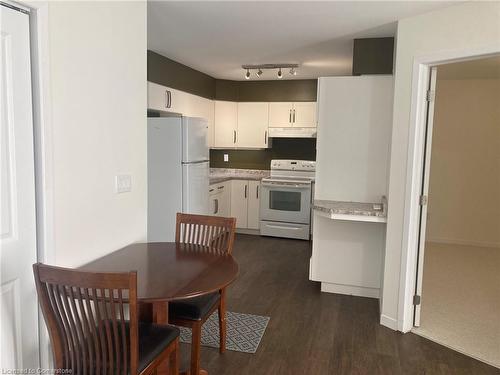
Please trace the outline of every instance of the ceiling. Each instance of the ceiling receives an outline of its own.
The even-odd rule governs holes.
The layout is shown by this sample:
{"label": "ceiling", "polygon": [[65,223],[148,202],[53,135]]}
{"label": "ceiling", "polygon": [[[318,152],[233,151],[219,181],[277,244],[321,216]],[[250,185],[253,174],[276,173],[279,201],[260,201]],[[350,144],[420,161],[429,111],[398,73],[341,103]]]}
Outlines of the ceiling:
{"label": "ceiling", "polygon": [[456,79],[500,79],[500,56],[493,56],[495,57],[484,58],[461,62],[442,65],[438,66],[437,75],[437,79],[449,79],[447,80]]}
{"label": "ceiling", "polygon": [[[433,2],[423,1],[380,2],[376,1],[362,2],[252,1],[154,1],[148,0],[148,49],[219,79],[245,80],[241,64],[282,63],[299,63],[300,67],[295,77],[285,73],[284,79],[302,79],[333,75],[346,75],[351,73],[352,59],[352,39],[364,37],[386,37],[395,35],[397,20],[451,5],[450,1]],[[276,71],[265,71],[261,79],[276,79]],[[253,74],[251,79],[259,79]]]}

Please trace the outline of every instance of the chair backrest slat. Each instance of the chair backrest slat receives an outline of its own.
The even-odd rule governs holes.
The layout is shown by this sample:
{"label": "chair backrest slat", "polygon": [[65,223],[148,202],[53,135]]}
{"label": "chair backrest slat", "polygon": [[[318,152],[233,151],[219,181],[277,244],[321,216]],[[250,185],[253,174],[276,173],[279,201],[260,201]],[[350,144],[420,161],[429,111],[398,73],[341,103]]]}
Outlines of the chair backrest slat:
{"label": "chair backrest slat", "polygon": [[[137,277],[135,272],[121,273],[100,273],[84,272],[39,264],[34,264],[35,280],[41,306],[48,327],[53,349],[55,368],[69,370],[74,374],[88,375],[115,375],[137,374],[138,357]],[[129,317],[125,316],[128,311]]]}
{"label": "chair backrest slat", "polygon": [[234,242],[236,219],[212,216],[177,213],[176,228],[176,242],[181,243],[200,245],[205,247],[207,251],[215,253],[226,254],[231,254]]}

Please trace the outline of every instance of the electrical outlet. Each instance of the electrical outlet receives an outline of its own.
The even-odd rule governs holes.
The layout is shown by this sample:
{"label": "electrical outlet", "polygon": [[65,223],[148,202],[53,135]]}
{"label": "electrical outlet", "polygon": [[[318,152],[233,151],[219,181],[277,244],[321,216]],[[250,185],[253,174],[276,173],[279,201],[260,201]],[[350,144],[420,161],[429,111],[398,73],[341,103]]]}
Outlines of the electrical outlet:
{"label": "electrical outlet", "polygon": [[115,189],[116,193],[120,193],[129,192],[131,191],[131,175],[116,175],[115,182]]}
{"label": "electrical outlet", "polygon": [[224,160],[224,162],[228,162],[229,160],[229,155],[227,154],[223,154]]}

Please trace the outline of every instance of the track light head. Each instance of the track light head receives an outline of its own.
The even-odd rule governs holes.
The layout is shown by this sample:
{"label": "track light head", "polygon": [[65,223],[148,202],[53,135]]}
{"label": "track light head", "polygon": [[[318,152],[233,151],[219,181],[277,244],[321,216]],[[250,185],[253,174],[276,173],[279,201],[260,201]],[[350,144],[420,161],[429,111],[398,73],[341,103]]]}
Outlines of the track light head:
{"label": "track light head", "polygon": [[249,69],[247,69],[247,73],[245,75],[245,79],[248,79],[246,80],[250,79],[250,76],[251,74]]}
{"label": "track light head", "polygon": [[296,72],[295,68],[291,68],[290,70],[290,74],[294,76],[298,75],[297,74],[297,70]]}
{"label": "track light head", "polygon": [[257,76],[260,78],[263,73],[263,72],[260,68],[257,73]]}
{"label": "track light head", "polygon": [[277,75],[277,76],[280,80],[283,76],[281,68],[279,68]]}

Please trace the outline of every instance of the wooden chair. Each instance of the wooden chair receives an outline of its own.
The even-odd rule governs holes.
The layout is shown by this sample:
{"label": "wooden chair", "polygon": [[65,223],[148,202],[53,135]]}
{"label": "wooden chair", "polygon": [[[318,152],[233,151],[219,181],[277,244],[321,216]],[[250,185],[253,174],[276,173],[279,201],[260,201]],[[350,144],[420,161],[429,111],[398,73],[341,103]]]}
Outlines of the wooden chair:
{"label": "wooden chair", "polygon": [[[217,308],[218,309],[220,337],[220,353],[224,353],[226,340],[226,315],[225,289],[208,295],[169,303],[169,322],[176,325],[191,328],[192,332],[191,363],[191,375],[198,375],[200,370],[201,329],[203,324]],[[231,254],[234,241],[236,222],[236,218],[226,218],[220,217],[177,213],[176,228],[176,242],[206,246],[206,251],[212,252],[216,254]]]}
{"label": "wooden chair", "polygon": [[52,345],[55,369],[70,370],[73,375],[113,375],[152,374],[164,360],[169,360],[170,374],[178,374],[178,361],[179,331],[176,327],[138,322],[137,283],[137,272],[119,273],[94,273],[49,266],[38,263],[33,265],[36,286],[42,310],[48,329]]}

